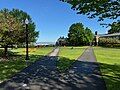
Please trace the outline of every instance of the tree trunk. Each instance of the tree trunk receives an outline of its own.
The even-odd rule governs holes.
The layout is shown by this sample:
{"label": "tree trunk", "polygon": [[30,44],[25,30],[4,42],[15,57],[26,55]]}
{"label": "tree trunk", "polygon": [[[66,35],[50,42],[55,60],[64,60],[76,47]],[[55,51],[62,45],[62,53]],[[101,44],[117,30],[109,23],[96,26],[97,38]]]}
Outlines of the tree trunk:
{"label": "tree trunk", "polygon": [[6,45],[4,48],[4,58],[7,58],[8,47]]}

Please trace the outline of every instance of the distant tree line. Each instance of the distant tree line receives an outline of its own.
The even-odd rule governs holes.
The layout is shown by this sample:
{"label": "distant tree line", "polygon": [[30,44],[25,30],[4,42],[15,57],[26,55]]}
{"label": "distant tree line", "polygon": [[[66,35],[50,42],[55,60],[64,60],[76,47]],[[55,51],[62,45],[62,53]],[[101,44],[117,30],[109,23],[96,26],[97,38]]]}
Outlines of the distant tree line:
{"label": "distant tree line", "polygon": [[90,45],[90,44],[92,41],[94,37],[93,33],[92,32],[87,26],[85,29],[82,23],[75,23],[71,25],[69,29],[68,36],[69,37],[64,38],[66,37],[61,37],[57,40],[56,44],[62,46],[66,45],[71,46],[79,46],[86,45]]}

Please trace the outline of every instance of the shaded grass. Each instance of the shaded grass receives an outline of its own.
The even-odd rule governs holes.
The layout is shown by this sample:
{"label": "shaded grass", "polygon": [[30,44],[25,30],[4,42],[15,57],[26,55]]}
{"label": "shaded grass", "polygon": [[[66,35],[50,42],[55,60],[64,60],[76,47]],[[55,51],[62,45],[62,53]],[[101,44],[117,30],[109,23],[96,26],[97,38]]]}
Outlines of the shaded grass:
{"label": "shaded grass", "polygon": [[120,49],[109,48],[95,47],[94,50],[97,60],[100,64],[100,66],[104,80],[105,80],[106,84],[108,90],[119,90],[120,88]]}
{"label": "shaded grass", "polygon": [[[24,68],[26,67],[26,62],[25,64],[24,56],[23,58],[22,55],[20,60],[19,57],[15,57],[16,60],[10,59],[9,60],[11,61],[1,61],[0,64],[0,81],[3,81],[7,79],[11,76],[18,72]],[[22,59],[22,60],[21,61],[21,59]]]}
{"label": "shaded grass", "polygon": [[63,57],[59,57],[59,59],[57,63],[57,67],[60,72],[63,72],[70,68],[70,67],[75,61],[75,59],[72,60],[68,58]]}
{"label": "shaded grass", "polygon": [[60,55],[57,65],[60,72],[63,72],[69,68],[75,61],[83,52],[85,49],[86,48],[88,47],[73,47],[73,50],[72,47],[60,47],[59,57]]}
{"label": "shaded grass", "polygon": [[[14,49],[10,51],[9,52],[9,56],[7,60],[4,59],[0,57],[0,82],[4,81],[4,80],[8,79],[15,74],[20,71],[24,68],[26,67],[25,54],[25,49],[23,48],[17,48],[19,49]],[[47,54],[52,51],[53,47],[48,47],[46,48],[32,49],[34,51],[30,51],[29,56],[30,59],[29,62],[36,62],[34,61],[38,60],[43,56]],[[1,48],[0,52],[0,55],[2,55],[3,50]]]}

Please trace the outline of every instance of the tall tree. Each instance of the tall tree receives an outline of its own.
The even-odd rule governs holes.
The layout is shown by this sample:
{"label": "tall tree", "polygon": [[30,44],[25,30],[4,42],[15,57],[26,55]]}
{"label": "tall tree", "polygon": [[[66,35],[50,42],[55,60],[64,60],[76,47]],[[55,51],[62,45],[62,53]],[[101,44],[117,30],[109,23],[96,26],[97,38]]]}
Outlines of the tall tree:
{"label": "tall tree", "polygon": [[18,39],[19,35],[22,30],[22,23],[13,16],[11,15],[9,10],[8,9],[4,9],[0,11],[0,39],[1,37],[0,45],[4,48],[5,52],[4,55],[6,58],[7,54],[7,49],[9,45],[13,44],[17,44],[18,43]]}
{"label": "tall tree", "polygon": [[77,11],[77,14],[81,14],[86,15],[90,18],[92,18],[99,17],[98,21],[102,21],[107,18],[108,19],[114,19],[119,20],[120,14],[120,0],[62,0],[60,1],[66,2],[72,5],[72,6],[71,8]]}
{"label": "tall tree", "polygon": [[[28,35],[29,36],[29,39],[28,40],[29,40],[29,42],[35,42],[37,39],[36,37],[38,37],[39,34],[39,32],[35,31],[36,26],[35,23],[32,20],[31,18],[30,15],[28,15],[27,13],[21,10],[18,9],[14,9],[10,13],[15,17],[21,22],[23,23],[26,18],[29,20],[28,29],[29,30],[29,35]],[[25,39],[24,38],[25,38],[25,27],[23,26],[22,32],[21,32],[21,37],[19,38],[19,41],[20,43],[24,43],[25,42]],[[24,24],[23,25],[24,25]]]}
{"label": "tall tree", "polygon": [[85,30],[86,41],[88,42],[85,42],[89,44],[91,41],[92,43],[92,41],[94,37],[94,36],[91,30],[87,27]]}
{"label": "tall tree", "polygon": [[76,24],[72,24],[69,29],[68,38],[69,45],[76,46],[83,45],[87,45],[92,39],[93,35],[90,29],[86,28],[85,30],[82,23],[74,23]]}
{"label": "tall tree", "polygon": [[62,46],[67,45],[67,38],[65,38],[64,36],[59,38],[58,39],[56,43],[56,45]]}
{"label": "tall tree", "polygon": [[4,9],[0,11],[0,38],[1,42],[0,40],[0,45],[5,48],[5,52],[4,56],[7,57],[7,49],[9,46],[14,44],[15,45],[22,43],[26,42],[25,41],[25,28],[22,22],[22,20],[25,20],[25,18],[28,18],[30,22],[28,26],[29,32],[29,42],[35,42],[36,40],[37,35],[38,37],[38,32],[35,31],[35,25],[32,21],[32,20],[28,14],[20,10],[16,9],[14,9],[11,11],[7,9]]}

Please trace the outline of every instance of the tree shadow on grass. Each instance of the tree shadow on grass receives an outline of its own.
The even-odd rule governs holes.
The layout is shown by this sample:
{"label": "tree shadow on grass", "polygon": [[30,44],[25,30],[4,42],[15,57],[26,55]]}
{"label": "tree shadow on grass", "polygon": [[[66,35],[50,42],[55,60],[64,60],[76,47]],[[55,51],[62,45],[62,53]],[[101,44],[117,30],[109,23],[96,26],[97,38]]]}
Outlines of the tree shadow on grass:
{"label": "tree shadow on grass", "polygon": [[[41,59],[42,60],[37,61],[24,69],[19,73],[17,74],[7,81],[4,82],[0,84],[0,89],[9,90],[45,90],[81,90],[105,90],[105,84],[101,76],[101,74],[99,70],[99,66],[97,63],[83,62],[79,61],[75,61],[74,63],[70,61],[71,62],[67,61],[70,59],[66,58],[66,60],[64,57],[64,62],[62,61],[63,62],[58,62],[58,57],[52,57],[46,56]],[[64,72],[59,72],[57,67],[58,63],[61,65],[63,63],[67,62],[68,63],[63,65],[68,65],[69,69],[67,68],[66,67]],[[58,67],[62,68],[60,66]]]}
{"label": "tree shadow on grass", "polygon": [[59,57],[58,61],[57,62],[57,67],[59,71],[59,72],[63,73],[61,72],[66,72],[69,68],[70,70],[70,68],[74,63],[76,60],[72,59],[72,60],[68,58],[64,57]]}
{"label": "tree shadow on grass", "polygon": [[[17,55],[18,52],[14,52],[8,51],[7,53],[8,59],[15,55]],[[0,49],[0,58],[4,57],[4,49]]]}
{"label": "tree shadow on grass", "polygon": [[102,69],[102,74],[106,83],[107,89],[110,90],[120,90],[120,65],[116,64],[113,65],[109,64],[100,63],[101,71]]}
{"label": "tree shadow on grass", "polygon": [[[100,71],[99,64],[94,62],[87,62],[75,60],[71,60],[73,61],[66,61],[67,63],[65,64],[71,64],[67,66],[71,66],[68,68],[67,67],[65,71],[64,69],[62,70],[66,72],[63,74],[65,80],[67,80],[67,82],[71,85],[76,86],[71,89],[73,90],[77,90],[75,89],[80,90],[106,90],[106,88],[105,83],[103,79]],[[69,60],[70,59],[65,58],[67,59],[63,58],[65,59],[60,59],[63,61],[61,62],[65,62],[62,60]]]}
{"label": "tree shadow on grass", "polygon": [[[86,75],[84,74],[91,74],[90,77],[95,71],[95,75],[101,76],[100,74],[102,73],[102,77],[104,78],[104,81],[102,82],[106,83],[106,87],[104,88],[107,88],[109,90],[120,90],[120,65],[116,64],[112,65],[111,64],[99,63],[83,62],[72,60],[71,60],[67,58],[64,57],[60,58],[58,65],[61,73],[62,72],[67,72],[67,71],[71,72],[78,71],[74,73],[78,73],[79,71],[79,74],[76,74],[80,76],[78,77],[82,76],[83,73],[85,77]],[[93,77],[95,78],[93,74],[92,78]],[[70,80],[72,78],[71,76]],[[71,69],[72,67],[72,71]]]}
{"label": "tree shadow on grass", "polygon": [[[2,58],[3,52],[4,51],[0,49],[0,82],[4,81],[8,79],[12,76],[14,75],[23,69],[27,66],[26,63],[25,59],[25,55],[18,55],[17,52],[14,52],[8,51],[8,58],[6,59]],[[38,55],[30,55],[29,58],[30,56],[29,64],[30,64],[36,61],[37,60],[38,60],[42,57],[44,56]]]}

